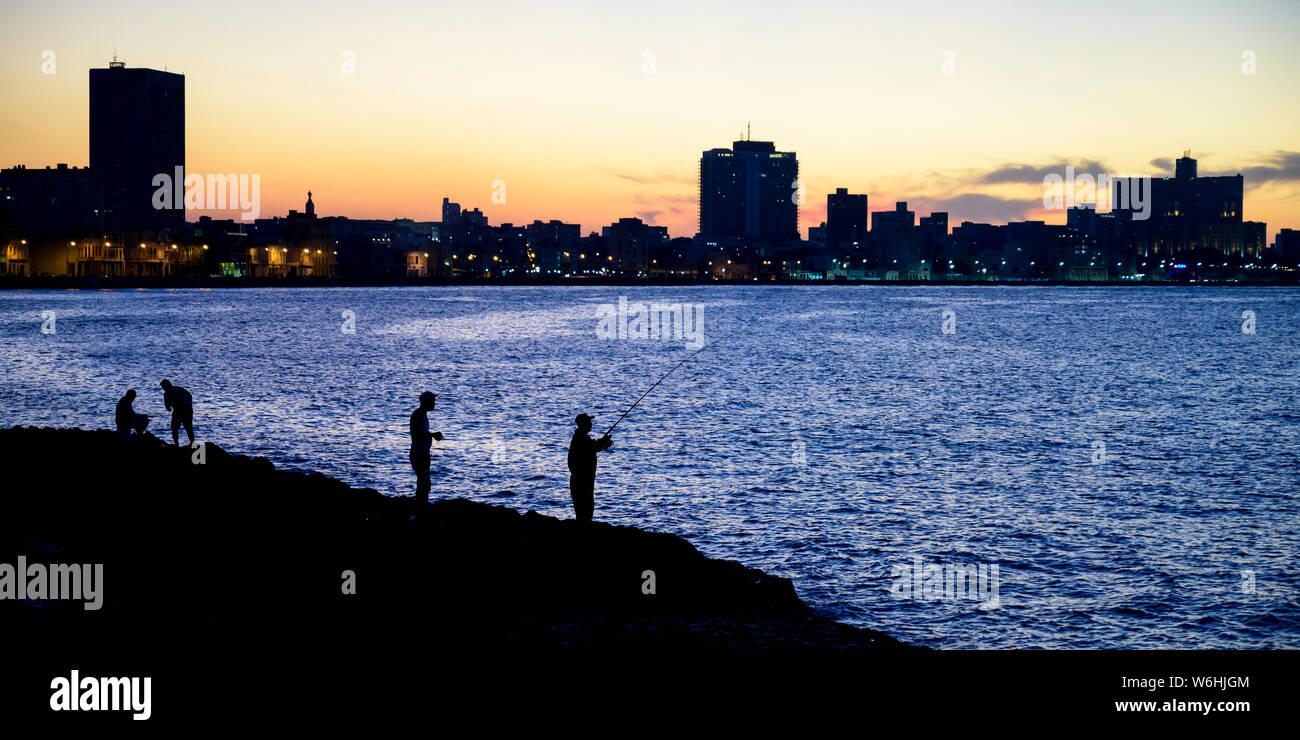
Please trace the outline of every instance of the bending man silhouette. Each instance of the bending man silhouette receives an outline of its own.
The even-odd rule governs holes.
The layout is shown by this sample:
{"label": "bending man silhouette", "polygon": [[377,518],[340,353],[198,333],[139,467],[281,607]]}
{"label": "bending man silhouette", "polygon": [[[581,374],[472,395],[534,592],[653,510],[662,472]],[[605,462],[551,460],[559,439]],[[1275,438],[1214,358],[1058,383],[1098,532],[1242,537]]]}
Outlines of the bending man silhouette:
{"label": "bending man silhouette", "polygon": [[129,439],[133,430],[137,435],[143,434],[148,424],[149,416],[133,412],[133,402],[137,395],[135,389],[129,389],[119,401],[116,406],[115,419],[117,430],[121,439],[125,440]]}
{"label": "bending man silhouette", "polygon": [[419,396],[420,406],[410,415],[410,434],[411,438],[410,461],[417,476],[417,488],[415,499],[417,512],[423,510],[428,501],[428,495],[431,488],[430,473],[432,441],[444,439],[441,432],[430,432],[427,413],[436,408],[436,394],[426,391]]}
{"label": "bending man silhouette", "polygon": [[594,506],[594,486],[597,463],[597,453],[612,446],[612,439],[608,433],[596,441],[587,436],[592,427],[593,418],[584,413],[578,415],[575,420],[577,427],[571,441],[568,453],[568,467],[571,473],[570,480],[571,493],[576,519],[580,522],[590,522],[593,516]]}
{"label": "bending man silhouette", "polygon": [[179,433],[181,426],[185,428],[191,448],[194,442],[193,423],[193,403],[192,394],[182,387],[173,385],[169,380],[165,379],[159,383],[164,392],[164,402],[166,409],[172,413],[171,420],[171,432],[174,445],[179,447]]}

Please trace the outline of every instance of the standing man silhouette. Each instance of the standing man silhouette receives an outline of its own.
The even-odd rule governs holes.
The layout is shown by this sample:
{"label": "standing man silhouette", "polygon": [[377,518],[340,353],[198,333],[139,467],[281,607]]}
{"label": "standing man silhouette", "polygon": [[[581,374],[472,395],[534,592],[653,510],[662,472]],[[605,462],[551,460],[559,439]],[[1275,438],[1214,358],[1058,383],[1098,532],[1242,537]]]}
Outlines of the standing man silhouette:
{"label": "standing man silhouette", "polygon": [[571,441],[568,453],[568,467],[571,473],[570,480],[571,494],[576,519],[580,522],[587,523],[592,521],[594,506],[594,485],[597,463],[597,453],[612,446],[612,440],[608,432],[598,440],[593,440],[588,434],[592,427],[593,418],[584,413],[578,415],[575,420],[577,427]]}
{"label": "standing man silhouette", "polygon": [[159,382],[164,391],[164,401],[166,409],[172,413],[171,420],[171,432],[174,445],[179,447],[179,433],[181,426],[185,428],[191,448],[194,442],[193,423],[193,403],[192,394],[182,387],[174,386],[169,380],[165,379]]}
{"label": "standing man silhouette", "polygon": [[436,407],[436,394],[426,391],[419,396],[420,406],[410,415],[410,434],[411,438],[410,461],[417,476],[417,490],[415,496],[416,513],[423,511],[428,502],[428,497],[431,487],[430,474],[432,441],[444,439],[441,432],[430,432],[427,413]]}

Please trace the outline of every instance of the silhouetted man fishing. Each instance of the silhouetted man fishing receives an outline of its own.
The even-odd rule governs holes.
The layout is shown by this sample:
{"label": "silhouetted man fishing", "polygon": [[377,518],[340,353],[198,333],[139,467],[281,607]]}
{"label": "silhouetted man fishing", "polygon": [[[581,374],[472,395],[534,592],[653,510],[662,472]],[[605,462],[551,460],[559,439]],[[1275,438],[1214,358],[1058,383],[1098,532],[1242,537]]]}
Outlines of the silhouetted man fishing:
{"label": "silhouetted man fishing", "polygon": [[135,389],[129,389],[116,405],[115,420],[118,433],[123,440],[129,439],[133,430],[137,435],[143,434],[148,424],[149,416],[133,412],[133,402],[137,395]]}
{"label": "silhouetted man fishing", "polygon": [[190,445],[193,446],[194,439],[193,426],[193,401],[191,393],[182,387],[173,385],[169,380],[165,379],[159,383],[164,392],[164,402],[166,409],[172,413],[171,420],[171,432],[174,445],[179,447],[179,433],[181,426],[185,428]]}
{"label": "silhouetted man fishing", "polygon": [[597,463],[597,453],[608,448],[613,444],[609,432],[597,440],[593,440],[588,434],[592,427],[593,418],[584,413],[578,415],[575,420],[577,427],[570,444],[568,454],[568,467],[571,473],[570,480],[571,493],[576,519],[580,522],[592,522],[594,507],[594,485]]}
{"label": "silhouetted man fishing", "polygon": [[410,461],[417,476],[417,487],[415,502],[417,512],[423,511],[428,502],[428,497],[431,487],[430,475],[431,457],[431,448],[433,440],[442,441],[443,435],[439,432],[430,432],[427,413],[434,410],[436,406],[436,394],[426,391],[419,396],[420,406],[410,415],[410,434],[411,438]]}
{"label": "silhouetted man fishing", "polygon": [[614,428],[675,370],[704,350],[702,346],[677,363],[638,398],[615,422],[599,440],[593,440],[588,435],[593,423],[592,417],[584,413],[577,416],[575,420],[577,428],[571,441],[568,456],[568,465],[571,475],[570,479],[571,493],[576,517],[579,522],[590,522],[593,516],[594,504],[594,483],[598,452],[608,448],[612,445],[611,434]]}

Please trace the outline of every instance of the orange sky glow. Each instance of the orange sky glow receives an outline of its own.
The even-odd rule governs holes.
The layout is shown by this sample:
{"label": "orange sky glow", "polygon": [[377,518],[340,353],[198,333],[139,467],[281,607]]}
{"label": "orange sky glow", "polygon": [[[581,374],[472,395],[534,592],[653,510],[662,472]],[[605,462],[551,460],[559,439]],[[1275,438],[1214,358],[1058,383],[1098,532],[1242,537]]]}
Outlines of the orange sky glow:
{"label": "orange sky glow", "polygon": [[[1039,219],[1061,224],[1064,212],[1042,209],[1042,174],[1072,164],[1081,171],[1163,174],[1162,167],[1190,146],[1203,174],[1246,173],[1245,218],[1267,221],[1270,242],[1280,227],[1300,228],[1300,46],[1292,42],[1300,11],[1295,3],[1096,3],[1069,8],[1032,3],[720,3],[668,1],[651,6],[588,2],[439,5],[424,3],[144,3],[57,2],[6,10],[0,45],[0,165],[87,164],[88,68],[105,66],[116,50],[129,66],[164,68],[186,75],[188,171],[260,174],[263,218],[301,207],[310,188],[322,216],[438,220],[442,196],[484,211],[492,224],[553,219],[582,224],[584,234],[624,216],[638,216],[684,237],[696,232],[698,159],[703,149],[728,145],[750,121],[754,137],[798,153],[808,200],[799,213],[802,232],[824,219],[826,193],[837,187],[868,193],[873,212],[905,199],[919,215],[947,209],[951,222]],[[492,203],[495,181],[505,182],[505,203]],[[54,52],[55,72],[43,74],[44,53]]]}

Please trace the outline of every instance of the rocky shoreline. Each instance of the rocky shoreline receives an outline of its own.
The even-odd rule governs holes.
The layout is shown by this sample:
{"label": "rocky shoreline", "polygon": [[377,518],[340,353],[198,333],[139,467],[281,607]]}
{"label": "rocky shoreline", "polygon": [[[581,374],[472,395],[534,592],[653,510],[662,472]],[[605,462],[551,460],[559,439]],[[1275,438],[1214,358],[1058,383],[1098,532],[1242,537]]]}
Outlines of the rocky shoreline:
{"label": "rocky shoreline", "polygon": [[14,427],[0,431],[0,464],[6,484],[0,499],[0,564],[22,556],[29,562],[103,564],[102,607],[92,611],[73,600],[0,600],[5,618],[32,630],[125,634],[144,643],[177,635],[209,636],[302,646],[337,634],[455,635],[454,650],[728,651],[835,651],[918,650],[879,632],[844,625],[817,615],[799,600],[791,582],[732,561],[709,559],[680,537],[597,522],[585,528],[576,522],[457,498],[436,500],[413,522],[411,499],[390,497],[318,474],[278,470],[264,458],[230,454],[211,442],[200,451],[170,446],[150,435],[124,442],[110,431]]}

